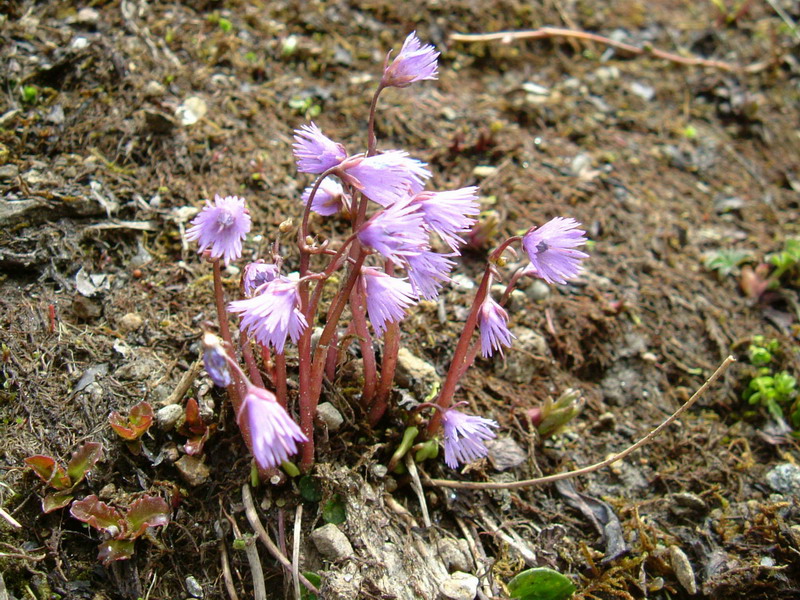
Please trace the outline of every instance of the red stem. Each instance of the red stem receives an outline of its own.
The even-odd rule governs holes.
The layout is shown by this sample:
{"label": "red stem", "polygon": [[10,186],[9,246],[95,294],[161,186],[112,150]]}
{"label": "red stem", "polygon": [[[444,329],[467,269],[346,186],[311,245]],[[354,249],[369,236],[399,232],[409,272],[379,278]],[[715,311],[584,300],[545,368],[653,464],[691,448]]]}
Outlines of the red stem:
{"label": "red stem", "polygon": [[287,409],[287,373],[286,362],[284,353],[275,354],[274,363],[275,361],[274,377],[273,381],[276,391],[276,398],[280,405],[285,409]]}
{"label": "red stem", "polygon": [[364,303],[364,295],[358,287],[354,286],[350,295],[350,304],[352,315],[352,320],[360,345],[362,356],[364,379],[364,384],[361,401],[362,406],[366,408],[371,404],[374,398],[377,385],[377,371],[373,340],[368,328]]}

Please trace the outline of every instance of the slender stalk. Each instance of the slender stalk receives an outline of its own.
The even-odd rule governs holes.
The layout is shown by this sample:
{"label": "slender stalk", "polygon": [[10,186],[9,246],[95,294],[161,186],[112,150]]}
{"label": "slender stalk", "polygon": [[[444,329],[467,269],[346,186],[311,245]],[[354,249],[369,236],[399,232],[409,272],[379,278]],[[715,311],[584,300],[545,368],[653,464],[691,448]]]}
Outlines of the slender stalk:
{"label": "slender stalk", "polygon": [[254,358],[249,338],[245,331],[240,331],[240,345],[243,357],[248,370],[249,377],[252,382],[259,387],[265,387],[259,370]]}
{"label": "slender stalk", "polygon": [[285,356],[285,353],[276,354],[274,359],[275,365],[273,382],[275,386],[276,394],[276,398],[280,405],[285,409],[287,409],[287,400],[288,396],[287,387],[287,372]]}
{"label": "slender stalk", "polygon": [[375,426],[384,415],[388,407],[388,401],[392,388],[398,360],[398,356],[400,344],[400,327],[398,322],[392,322],[387,325],[384,337],[384,349],[381,370],[381,377],[376,398],[370,410],[368,419],[371,426]]}
{"label": "slender stalk", "polygon": [[385,87],[381,81],[371,101],[369,116],[368,127],[368,148],[367,157],[372,156],[376,154],[377,148],[377,141],[374,130],[375,130],[375,121],[378,99],[380,94]]}
{"label": "slender stalk", "polygon": [[350,295],[350,304],[353,322],[361,350],[363,367],[364,384],[361,401],[363,407],[368,407],[374,399],[377,386],[377,374],[376,361],[372,337],[369,331],[364,303],[364,294],[359,290],[358,286],[354,286]]}
{"label": "slender stalk", "polygon": [[457,481],[441,479],[427,479],[426,482],[434,486],[465,489],[480,489],[484,490],[493,489],[515,489],[554,482],[575,477],[594,472],[619,461],[623,459],[653,439],[691,407],[705,392],[728,368],[736,359],[732,356],[728,356],[700,388],[681,407],[645,436],[635,443],[624,450],[604,460],[585,467],[570,471],[532,479],[513,482],[479,482]]}
{"label": "slender stalk", "polygon": [[[460,375],[462,371],[462,366],[466,359],[470,341],[477,324],[479,310],[488,293],[493,265],[489,264],[486,268],[469,313],[454,353],[445,381],[436,402],[442,409],[447,409],[451,404]],[[435,433],[440,425],[442,411],[436,411],[431,418],[425,433],[429,438]]]}
{"label": "slender stalk", "polygon": [[360,273],[366,254],[360,251],[360,244],[354,245],[359,251],[346,282],[333,301],[332,306],[327,316],[327,322],[318,342],[313,357],[310,361],[310,374],[306,389],[301,388],[300,407],[300,423],[301,429],[309,441],[302,444],[301,469],[307,471],[313,463],[314,455],[313,428],[313,422],[321,391],[328,347],[334,338],[340,317],[346,305],[351,292]]}
{"label": "slender stalk", "polygon": [[[231,355],[235,347],[232,340],[225,303],[221,272],[220,262],[218,258],[213,260],[213,275],[215,298],[215,303],[221,336],[226,345],[226,351],[231,359],[235,361],[235,357]],[[226,388],[234,410],[234,413],[238,415],[245,386],[244,382],[239,377],[237,373],[232,378],[232,383]],[[246,434],[243,428],[243,434],[248,443],[248,448],[250,436],[248,430]]]}

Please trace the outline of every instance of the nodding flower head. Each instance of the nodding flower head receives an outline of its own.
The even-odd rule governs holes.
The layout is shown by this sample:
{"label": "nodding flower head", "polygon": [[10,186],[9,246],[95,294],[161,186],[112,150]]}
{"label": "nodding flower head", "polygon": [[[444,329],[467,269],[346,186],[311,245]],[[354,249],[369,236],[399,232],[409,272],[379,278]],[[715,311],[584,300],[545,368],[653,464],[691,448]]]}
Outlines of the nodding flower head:
{"label": "nodding flower head", "polygon": [[502,347],[510,347],[515,336],[511,333],[507,326],[508,316],[507,312],[488,294],[480,308],[478,318],[480,331],[481,353],[483,357],[491,356],[495,351],[499,351],[502,356]]}
{"label": "nodding flower head", "polygon": [[498,423],[493,420],[466,414],[450,408],[443,411],[442,420],[444,435],[445,462],[451,468],[455,469],[461,464],[472,462],[484,457],[488,454],[488,450],[484,444],[486,440],[493,439],[497,436],[492,429],[499,427]]}
{"label": "nodding flower head", "polygon": [[298,282],[283,278],[278,278],[266,284],[261,292],[252,298],[231,302],[228,307],[229,312],[241,313],[240,330],[252,334],[263,346],[272,346],[278,354],[283,353],[287,336],[291,337],[292,342],[296,342],[307,326],[307,322],[299,307]]}
{"label": "nodding flower head", "polygon": [[540,227],[530,229],[523,237],[523,246],[530,260],[530,265],[526,273],[538,277],[549,283],[566,284],[568,279],[572,279],[580,272],[582,260],[588,257],[587,253],[574,249],[586,243],[585,231],[579,229],[580,223],[571,218],[555,217]]}
{"label": "nodding flower head", "polygon": [[233,196],[221,197],[216,194],[213,205],[209,200],[192,222],[192,226],[186,231],[186,239],[190,241],[197,240],[200,253],[210,248],[210,254],[213,259],[222,258],[226,265],[240,257],[242,253],[242,242],[251,228],[251,219],[243,198]]}
{"label": "nodding flower head", "polygon": [[269,391],[251,384],[248,387],[238,415],[239,425],[243,428],[245,421],[249,428],[252,444],[252,450],[257,463],[263,470],[276,467],[288,460],[289,456],[297,453],[297,443],[309,441],[298,426],[277,401],[275,396]]}
{"label": "nodding flower head", "polygon": [[382,271],[372,268],[364,267],[361,271],[361,284],[366,300],[367,310],[370,320],[377,335],[381,336],[386,328],[386,323],[400,322],[405,316],[405,309],[415,303],[414,293],[410,284],[403,279],[393,277]]}
{"label": "nodding flower head", "polygon": [[418,254],[406,256],[405,265],[412,288],[417,296],[429,300],[434,300],[438,297],[439,291],[443,285],[450,282],[449,274],[455,264],[448,256],[429,251],[425,251]]}
{"label": "nodding flower head", "polygon": [[477,193],[478,187],[470,186],[460,189],[440,192],[424,191],[417,194],[412,202],[420,206],[426,225],[456,252],[464,240],[458,236],[469,232],[477,220],[473,218],[480,213]]}
{"label": "nodding flower head", "polygon": [[[314,196],[310,209],[315,212],[323,216],[329,216],[338,212],[343,209],[349,209],[351,200],[339,183],[328,177],[321,182]],[[313,186],[309,186],[304,191],[302,197],[302,201],[305,206],[308,202]]]}
{"label": "nodding flower head", "polygon": [[312,122],[299,128],[294,133],[294,143],[293,148],[297,166],[299,172],[319,174],[341,163],[347,156],[344,146],[325,136],[315,124]]}
{"label": "nodding flower head", "polygon": [[248,263],[245,267],[242,279],[242,284],[244,292],[247,297],[251,297],[259,287],[274,280],[280,276],[280,265],[273,263],[266,263],[262,259],[254,262]]}
{"label": "nodding flower head", "polygon": [[220,339],[215,335],[207,331],[203,337],[203,355],[204,367],[216,386],[223,387],[228,387],[232,382],[226,352]]}
{"label": "nodding flower head", "polygon": [[417,81],[437,79],[438,67],[437,61],[439,54],[432,45],[422,45],[415,32],[411,32],[407,37],[400,51],[393,61],[385,67],[381,81],[381,85],[385,87],[390,86],[404,88]]}
{"label": "nodding flower head", "polygon": [[421,191],[426,180],[432,176],[425,163],[412,158],[404,151],[393,150],[367,157],[359,155],[348,158],[342,165],[342,178],[349,184],[363,193],[366,197],[380,205],[386,207],[391,205]]}
{"label": "nodding flower head", "polygon": [[424,227],[424,222],[421,213],[416,205],[410,205],[407,200],[396,203],[374,215],[360,227],[357,236],[362,244],[375,250],[388,259],[398,264],[403,263],[407,256],[418,254],[429,249],[429,236]]}

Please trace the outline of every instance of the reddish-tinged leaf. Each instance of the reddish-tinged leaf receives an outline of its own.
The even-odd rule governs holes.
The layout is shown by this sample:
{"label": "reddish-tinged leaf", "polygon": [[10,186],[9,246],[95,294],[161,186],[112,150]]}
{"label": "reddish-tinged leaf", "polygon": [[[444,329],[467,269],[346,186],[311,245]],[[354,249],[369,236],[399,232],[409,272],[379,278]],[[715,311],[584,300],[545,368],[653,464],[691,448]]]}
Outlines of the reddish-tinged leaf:
{"label": "reddish-tinged leaf", "polygon": [[64,507],[72,501],[73,497],[71,490],[61,490],[45,496],[42,501],[42,508],[44,513],[49,513]]}
{"label": "reddish-tinged leaf", "polygon": [[186,405],[185,412],[185,416],[184,429],[188,429],[189,432],[199,435],[203,434],[207,431],[207,427],[200,416],[199,407],[197,401],[193,398],[189,398]]}
{"label": "reddish-tinged leaf", "polygon": [[185,453],[189,455],[196,455],[200,454],[206,441],[208,440],[210,433],[210,429],[206,429],[201,435],[190,437],[185,443],[183,448]]}
{"label": "reddish-tinged leaf", "polygon": [[110,539],[100,544],[99,548],[98,559],[102,562],[104,566],[108,566],[111,562],[119,560],[126,560],[131,558],[134,552],[134,540],[124,540]]}
{"label": "reddish-tinged leaf", "polygon": [[90,495],[80,501],[75,501],[70,508],[70,512],[73,517],[101,531],[103,531],[114,537],[124,533],[121,528],[126,524],[119,512],[98,499],[96,495]]}
{"label": "reddish-tinged leaf", "polygon": [[63,490],[71,488],[72,484],[69,476],[65,470],[51,457],[43,455],[36,455],[24,459],[27,465],[31,467],[38,476],[46,483],[58,490]]}
{"label": "reddish-tinged leaf", "polygon": [[112,428],[124,439],[130,441],[138,439],[149,429],[152,424],[154,415],[153,410],[150,404],[143,401],[133,407],[127,417],[123,417],[119,412],[115,411],[110,414],[109,418],[109,422]]}
{"label": "reddish-tinged leaf", "polygon": [[148,527],[165,526],[169,521],[170,511],[167,503],[163,498],[146,495],[133,503],[130,507],[125,516],[127,522],[128,530],[126,537],[133,539],[143,534]]}
{"label": "reddish-tinged leaf", "polygon": [[67,473],[72,481],[73,486],[83,480],[85,476],[97,462],[103,458],[103,453],[102,444],[94,442],[86,442],[83,446],[74,452],[67,466]]}

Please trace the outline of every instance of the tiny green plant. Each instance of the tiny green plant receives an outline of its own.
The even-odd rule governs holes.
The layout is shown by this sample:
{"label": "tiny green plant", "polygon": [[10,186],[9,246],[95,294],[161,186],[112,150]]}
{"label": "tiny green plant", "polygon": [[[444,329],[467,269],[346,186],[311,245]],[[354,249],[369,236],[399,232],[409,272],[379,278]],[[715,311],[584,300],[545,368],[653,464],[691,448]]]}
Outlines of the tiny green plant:
{"label": "tiny green plant", "polygon": [[764,336],[758,335],[752,338],[751,343],[748,347],[749,362],[756,370],[743,393],[744,398],[750,405],[759,405],[765,408],[773,419],[777,421],[783,421],[787,416],[791,425],[794,429],[800,428],[800,401],[797,397],[797,385],[796,378],[786,371],[776,371],[772,366],[778,359],[780,355],[780,344],[778,340],[772,339],[767,340]]}
{"label": "tiny green plant", "polygon": [[772,287],[778,287],[783,277],[792,277],[797,278],[798,272],[797,268],[800,263],[800,239],[789,239],[785,241],[784,250],[768,256],[767,260],[774,267],[774,271],[769,275],[772,282]]}
{"label": "tiny green plant", "polygon": [[114,561],[130,559],[133,555],[135,540],[146,532],[148,528],[168,525],[170,514],[169,507],[163,498],[145,495],[132,503],[129,507],[121,511],[99,500],[97,496],[91,495],[82,500],[73,502],[69,513],[76,519],[103,533],[106,537],[99,547],[98,559],[106,566]]}
{"label": "tiny green plant", "polygon": [[102,444],[94,442],[87,442],[73,453],[65,468],[54,459],[46,455],[36,455],[26,458],[25,462],[47,485],[56,491],[46,494],[42,501],[42,508],[44,513],[49,513],[64,507],[71,502],[74,496],[74,489],[86,476],[95,464],[103,458]]}
{"label": "tiny green plant", "polygon": [[704,262],[706,269],[711,270],[716,272],[721,279],[732,274],[744,263],[753,260],[752,256],[748,251],[733,249],[721,249],[707,256]]}
{"label": "tiny green plant", "polygon": [[572,596],[575,590],[575,586],[570,579],[558,572],[548,568],[540,567],[525,570],[514,577],[508,584],[509,596],[514,599],[525,600],[566,600]]}

